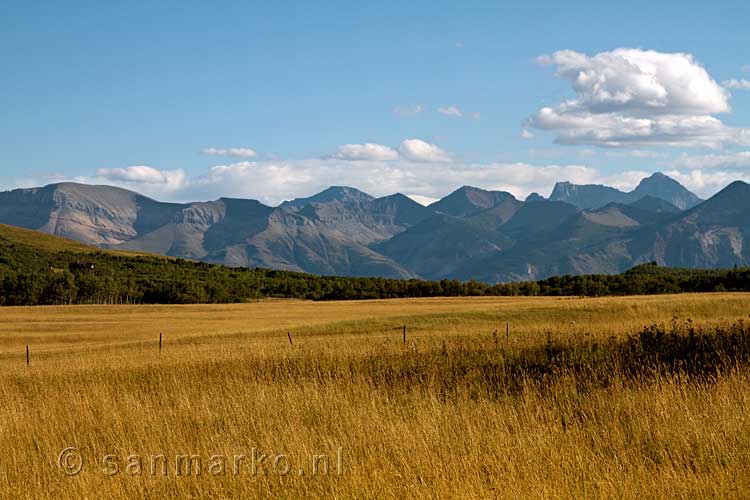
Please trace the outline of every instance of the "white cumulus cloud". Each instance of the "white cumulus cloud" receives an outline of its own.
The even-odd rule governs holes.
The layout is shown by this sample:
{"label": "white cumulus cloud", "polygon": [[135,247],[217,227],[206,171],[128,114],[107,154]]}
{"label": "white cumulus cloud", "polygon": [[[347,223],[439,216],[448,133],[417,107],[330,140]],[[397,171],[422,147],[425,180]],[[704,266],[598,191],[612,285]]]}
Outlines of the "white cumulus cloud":
{"label": "white cumulus cloud", "polygon": [[172,170],[161,170],[148,166],[129,166],[121,168],[101,168],[96,171],[96,176],[109,181],[118,181],[130,184],[145,184],[158,185],[171,190],[179,189],[185,186],[187,181],[187,176],[184,170],[180,169]]}
{"label": "white cumulus cloud", "polygon": [[538,59],[541,64],[556,66],[557,75],[570,81],[577,96],[576,101],[571,101],[567,104],[594,112],[608,112],[621,110],[634,111],[639,110],[664,114],[708,114],[726,112],[730,110],[727,93],[689,53],[664,53],[634,49],[617,49],[610,52],[603,52],[591,57],[574,51],[564,50]]}
{"label": "white cumulus cloud", "polygon": [[408,160],[416,162],[449,162],[451,158],[449,154],[436,145],[417,139],[406,139],[399,146],[398,151],[402,157]]}
{"label": "white cumulus cloud", "polygon": [[622,48],[592,56],[568,50],[561,51],[538,58],[538,63],[555,67],[557,76],[570,81],[575,97],[553,106],[542,107],[526,122],[529,126],[557,132],[557,142],[563,144],[583,144],[615,147],[641,145],[656,145],[718,148],[726,144],[750,144],[750,130],[729,127],[713,115],[730,112],[729,92],[716,82],[690,53],[665,53],[649,50]]}

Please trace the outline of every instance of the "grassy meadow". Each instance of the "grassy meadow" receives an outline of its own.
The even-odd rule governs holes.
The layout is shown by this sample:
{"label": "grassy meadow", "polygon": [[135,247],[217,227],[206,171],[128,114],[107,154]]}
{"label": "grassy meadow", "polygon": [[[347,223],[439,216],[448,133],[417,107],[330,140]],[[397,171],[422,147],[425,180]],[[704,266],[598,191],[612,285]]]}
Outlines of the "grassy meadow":
{"label": "grassy meadow", "polygon": [[[318,303],[275,299],[238,305],[29,307],[0,309],[0,498],[501,498],[746,498],[750,489],[750,369],[742,362],[713,373],[692,358],[678,359],[673,370],[636,373],[618,357],[608,357],[612,345],[625,350],[629,340],[652,323],[700,332],[750,321],[750,293],[597,298],[510,297],[410,299]],[[186,455],[189,469],[178,473],[176,467]],[[734,333],[723,336],[732,345],[739,343]]]}

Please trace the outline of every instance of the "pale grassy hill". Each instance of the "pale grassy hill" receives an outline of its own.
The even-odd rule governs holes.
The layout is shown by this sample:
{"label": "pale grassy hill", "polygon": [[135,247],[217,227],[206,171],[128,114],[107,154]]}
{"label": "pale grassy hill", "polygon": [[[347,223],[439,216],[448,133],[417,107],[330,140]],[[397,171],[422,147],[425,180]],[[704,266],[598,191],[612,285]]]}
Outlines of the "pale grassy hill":
{"label": "pale grassy hill", "polygon": [[23,245],[47,252],[69,252],[86,254],[99,253],[104,253],[110,255],[129,257],[144,256],[167,258],[162,256],[140,252],[113,250],[107,250],[68,239],[33,230],[26,229],[8,225],[0,224],[0,241],[4,241],[12,244]]}

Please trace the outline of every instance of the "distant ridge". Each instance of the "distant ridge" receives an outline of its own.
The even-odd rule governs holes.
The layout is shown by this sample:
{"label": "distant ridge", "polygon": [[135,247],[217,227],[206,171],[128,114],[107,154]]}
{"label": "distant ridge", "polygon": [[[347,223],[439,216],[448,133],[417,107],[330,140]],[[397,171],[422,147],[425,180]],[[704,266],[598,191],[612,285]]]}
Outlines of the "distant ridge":
{"label": "distant ridge", "polygon": [[534,279],[563,274],[618,273],[639,263],[653,261],[670,266],[695,267],[728,267],[750,263],[750,186],[738,180],[705,202],[664,174],[657,173],[642,180],[629,194],[606,186],[582,186],[558,182],[549,199],[533,193],[523,202],[507,192],[464,186],[426,207],[399,193],[377,198],[352,187],[333,186],[307,198],[299,198],[274,207],[253,200],[222,198],[211,202],[163,203],[122,188],[65,183],[0,193],[0,223],[37,230],[106,249],[157,254],[235,266],[259,267],[331,275],[472,280],[491,282]]}
{"label": "distant ridge", "polygon": [[550,200],[567,202],[584,209],[599,208],[610,203],[619,203],[628,204],[636,202],[645,196],[649,196],[663,200],[682,210],[691,208],[701,202],[702,200],[673,179],[661,173],[657,172],[649,177],[643,179],[633,191],[627,193],[607,186],[599,185],[578,185],[567,182],[560,182],[556,184],[550,196]]}

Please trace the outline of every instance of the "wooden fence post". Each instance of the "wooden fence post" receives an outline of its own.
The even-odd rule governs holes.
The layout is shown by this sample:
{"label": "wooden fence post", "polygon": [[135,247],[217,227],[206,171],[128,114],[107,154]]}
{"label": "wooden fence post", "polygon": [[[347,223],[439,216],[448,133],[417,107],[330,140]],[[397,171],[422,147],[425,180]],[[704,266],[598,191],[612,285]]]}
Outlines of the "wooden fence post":
{"label": "wooden fence post", "polygon": [[162,336],[163,336],[162,332],[160,332],[159,337],[159,352],[160,356],[162,352]]}
{"label": "wooden fence post", "polygon": [[29,348],[29,347],[30,346],[26,345],[26,359],[27,367],[30,363]]}
{"label": "wooden fence post", "polygon": [[288,332],[288,338],[290,345],[293,345],[293,342],[291,332]]}
{"label": "wooden fence post", "polygon": [[403,344],[406,345],[407,339],[407,329],[406,325],[403,325]]}

